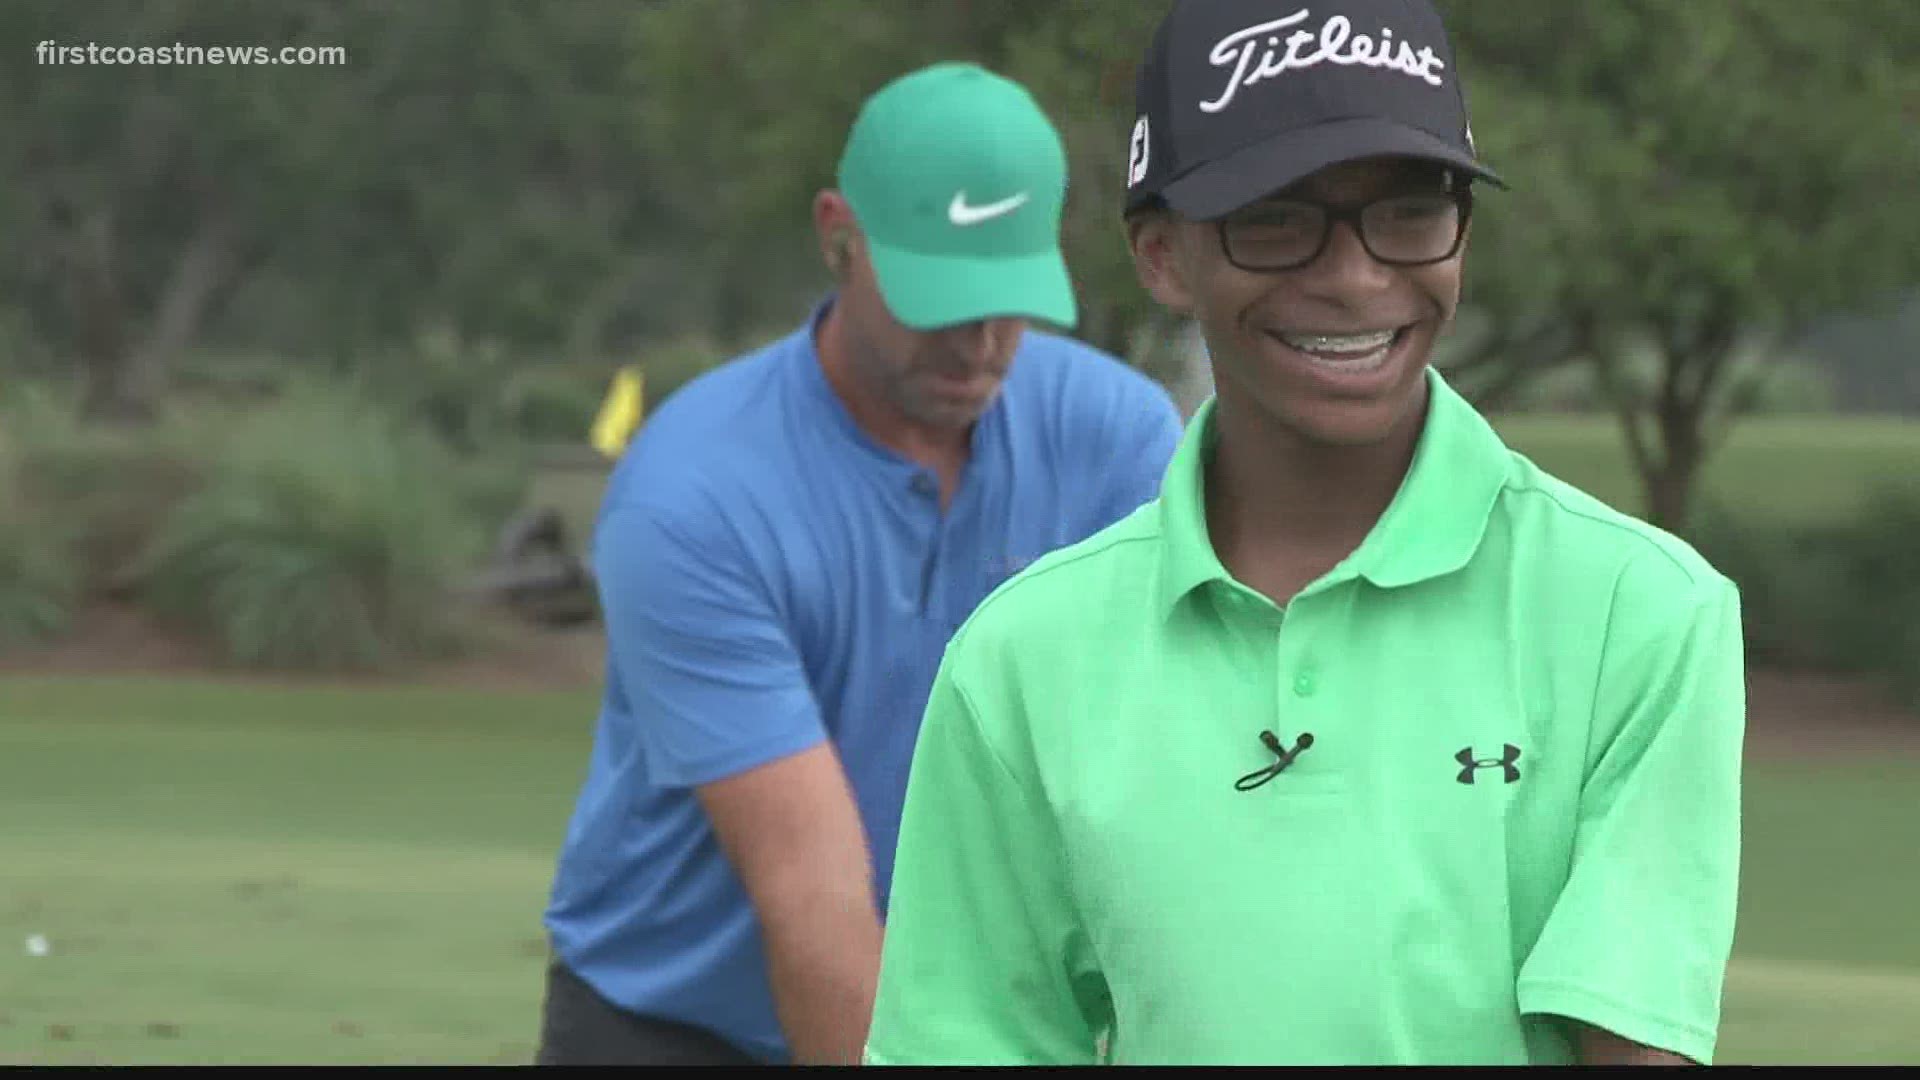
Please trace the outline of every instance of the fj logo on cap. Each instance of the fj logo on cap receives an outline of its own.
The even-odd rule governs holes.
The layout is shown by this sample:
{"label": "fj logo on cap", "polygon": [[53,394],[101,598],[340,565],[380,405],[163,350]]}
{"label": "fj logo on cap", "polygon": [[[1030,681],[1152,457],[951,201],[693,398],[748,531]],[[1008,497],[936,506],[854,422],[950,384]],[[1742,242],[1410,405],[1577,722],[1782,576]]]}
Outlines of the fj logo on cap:
{"label": "fj logo on cap", "polygon": [[1201,110],[1212,114],[1228,108],[1240,89],[1293,70],[1304,70],[1325,63],[1383,68],[1419,78],[1436,87],[1445,83],[1435,71],[1446,66],[1430,46],[1417,48],[1404,40],[1396,41],[1390,28],[1381,29],[1378,38],[1353,34],[1351,21],[1343,15],[1328,18],[1317,33],[1299,29],[1283,39],[1278,32],[1308,21],[1312,12],[1304,8],[1291,15],[1240,30],[1219,39],[1207,57],[1212,66],[1231,69],[1231,77],[1218,97],[1198,103]]}
{"label": "fj logo on cap", "polygon": [[1145,115],[1141,115],[1134,126],[1129,146],[1128,181],[1129,188],[1135,186],[1143,180],[1147,173],[1149,157],[1149,121]]}

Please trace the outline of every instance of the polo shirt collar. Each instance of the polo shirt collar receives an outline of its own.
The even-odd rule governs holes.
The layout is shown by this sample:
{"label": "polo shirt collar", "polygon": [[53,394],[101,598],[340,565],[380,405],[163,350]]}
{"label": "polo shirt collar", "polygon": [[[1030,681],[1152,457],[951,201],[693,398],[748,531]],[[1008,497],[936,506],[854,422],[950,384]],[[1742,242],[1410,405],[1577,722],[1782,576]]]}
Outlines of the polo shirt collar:
{"label": "polo shirt collar", "polygon": [[[1411,466],[1397,494],[1359,547],[1326,577],[1329,583],[1360,576],[1383,588],[1403,587],[1464,568],[1478,547],[1493,506],[1506,482],[1510,454],[1490,424],[1430,366],[1427,370],[1430,405]],[[1210,581],[1232,582],[1207,535],[1203,471],[1216,442],[1215,399],[1210,397],[1196,411],[1167,469],[1160,500],[1164,549],[1161,604],[1168,612],[1190,591]]]}

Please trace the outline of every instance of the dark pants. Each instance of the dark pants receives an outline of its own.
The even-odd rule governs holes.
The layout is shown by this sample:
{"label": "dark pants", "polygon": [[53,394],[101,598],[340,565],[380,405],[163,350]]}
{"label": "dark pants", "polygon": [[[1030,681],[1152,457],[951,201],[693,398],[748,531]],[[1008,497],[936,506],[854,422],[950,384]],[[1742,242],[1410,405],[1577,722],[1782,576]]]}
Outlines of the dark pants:
{"label": "dark pants", "polygon": [[548,968],[543,1015],[536,1065],[727,1065],[752,1066],[760,1063],[711,1032],[681,1023],[636,1015],[615,1006],[554,958]]}

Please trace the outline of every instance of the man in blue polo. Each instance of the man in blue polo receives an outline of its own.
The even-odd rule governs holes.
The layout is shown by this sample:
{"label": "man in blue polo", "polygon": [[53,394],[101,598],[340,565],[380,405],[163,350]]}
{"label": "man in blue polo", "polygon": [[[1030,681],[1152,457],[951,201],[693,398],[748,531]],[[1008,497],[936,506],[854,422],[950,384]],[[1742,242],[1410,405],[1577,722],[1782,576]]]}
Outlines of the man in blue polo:
{"label": "man in blue polo", "polygon": [[1058,242],[1067,166],[1060,137],[1022,87],[970,64],[939,64],[899,78],[867,101],[848,136],[835,188],[816,197],[812,217],[837,288],[794,333],[688,384],[654,413],[612,475],[597,529],[594,560],[609,640],[607,685],[586,778],[561,852],[546,919],[553,947],[538,1060],[543,1063],[855,1063],[865,1036],[889,895],[898,810],[929,684],[949,636],[983,596],[1037,556],[1095,533],[1152,497],[1180,432],[1179,413],[1160,386],[1110,356],[1027,324],[1074,325],[1077,308]]}
{"label": "man in blue polo", "polygon": [[1739,598],[1731,582],[1680,540],[1609,508],[1517,456],[1428,363],[1432,344],[1457,309],[1474,182],[1501,183],[1477,158],[1445,29],[1427,0],[1183,0],[1165,19],[1141,68],[1129,174],[1129,233],[1141,281],[1158,301],[1204,328],[1218,390],[1191,421],[1158,498],[1120,523],[1042,560],[986,600],[955,636],[931,693],[907,793],[868,1061],[878,1064],[1432,1065],[1710,1063],[1737,902],[1744,688]]}

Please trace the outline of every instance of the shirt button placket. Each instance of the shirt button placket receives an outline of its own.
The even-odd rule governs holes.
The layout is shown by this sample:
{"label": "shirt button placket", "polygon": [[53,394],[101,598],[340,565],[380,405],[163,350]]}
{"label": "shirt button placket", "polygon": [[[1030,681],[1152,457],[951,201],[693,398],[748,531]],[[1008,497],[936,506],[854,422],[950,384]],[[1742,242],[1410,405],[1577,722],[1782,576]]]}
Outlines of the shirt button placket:
{"label": "shirt button placket", "polygon": [[1300,625],[1299,612],[1292,612],[1285,622],[1293,624],[1292,636],[1288,635],[1283,627],[1276,640],[1278,675],[1282,711],[1299,715],[1298,703],[1314,698],[1319,688],[1319,672],[1302,647],[1300,636],[1306,629]]}
{"label": "shirt button placket", "polygon": [[909,490],[927,504],[926,508],[930,516],[927,545],[923,558],[916,611],[923,616],[935,614],[938,567],[942,554],[944,524],[941,520],[936,502],[939,492],[939,482],[929,471],[920,470],[913,473],[908,482]]}

